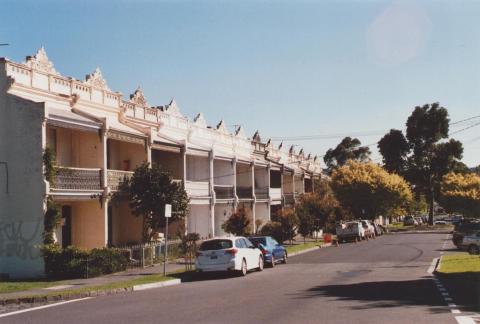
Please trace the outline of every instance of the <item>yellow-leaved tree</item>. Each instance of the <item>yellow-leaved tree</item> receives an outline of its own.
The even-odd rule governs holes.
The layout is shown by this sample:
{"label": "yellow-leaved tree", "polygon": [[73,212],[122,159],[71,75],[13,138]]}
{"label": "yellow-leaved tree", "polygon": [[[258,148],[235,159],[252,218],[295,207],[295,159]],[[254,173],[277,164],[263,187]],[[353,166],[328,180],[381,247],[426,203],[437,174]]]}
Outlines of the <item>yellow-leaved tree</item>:
{"label": "yellow-leaved tree", "polygon": [[480,217],[480,176],[474,173],[461,174],[451,172],[444,176],[441,183],[441,187],[440,204],[449,212],[457,212],[461,213],[466,217]]}
{"label": "yellow-leaved tree", "polygon": [[332,174],[331,185],[337,198],[340,202],[342,206],[350,210],[354,217],[372,219],[380,215],[387,216],[397,216],[405,213],[413,197],[409,183],[403,178],[397,174],[389,173],[380,166],[371,162],[366,163],[350,160],[343,166],[335,170]]}

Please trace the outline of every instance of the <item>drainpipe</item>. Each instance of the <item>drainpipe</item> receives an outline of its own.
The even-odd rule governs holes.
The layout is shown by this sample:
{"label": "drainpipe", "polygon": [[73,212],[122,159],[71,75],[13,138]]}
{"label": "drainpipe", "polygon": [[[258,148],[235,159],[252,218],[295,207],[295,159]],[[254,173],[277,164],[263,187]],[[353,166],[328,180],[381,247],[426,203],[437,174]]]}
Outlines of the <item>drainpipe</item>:
{"label": "drainpipe", "polygon": [[250,166],[251,172],[251,176],[252,192],[252,196],[253,200],[252,205],[252,210],[253,230],[254,235],[257,231],[256,224],[256,211],[255,213],[256,205],[255,185],[255,183],[254,178],[255,180],[255,173],[254,175],[255,169],[255,165],[254,161],[253,161]]}
{"label": "drainpipe", "polygon": [[214,152],[212,149],[209,154],[209,189],[211,198],[210,201],[210,232],[212,237],[215,236],[215,215],[214,211],[215,207],[216,199],[214,188],[213,170],[214,162],[213,164],[214,158]]}
{"label": "drainpipe", "polygon": [[239,200],[237,193],[237,177],[236,179],[237,173],[236,169],[237,165],[237,159],[235,156],[232,161],[233,175],[233,187],[234,205],[234,211],[238,208]]}

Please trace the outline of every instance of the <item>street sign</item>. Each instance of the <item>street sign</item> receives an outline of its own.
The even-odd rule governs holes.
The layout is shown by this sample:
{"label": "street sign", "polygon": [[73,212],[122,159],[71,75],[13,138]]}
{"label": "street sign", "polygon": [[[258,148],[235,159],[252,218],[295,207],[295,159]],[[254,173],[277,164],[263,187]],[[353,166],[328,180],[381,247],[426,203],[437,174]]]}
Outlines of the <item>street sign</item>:
{"label": "street sign", "polygon": [[172,214],[172,210],[171,206],[172,208],[171,204],[165,204],[165,216],[166,218],[170,218]]}

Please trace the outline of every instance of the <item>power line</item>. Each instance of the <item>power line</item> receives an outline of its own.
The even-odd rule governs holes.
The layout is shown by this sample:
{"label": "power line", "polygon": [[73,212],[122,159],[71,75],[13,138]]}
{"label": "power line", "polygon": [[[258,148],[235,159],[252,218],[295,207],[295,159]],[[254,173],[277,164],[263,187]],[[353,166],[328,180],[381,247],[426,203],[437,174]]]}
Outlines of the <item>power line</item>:
{"label": "power line", "polygon": [[461,129],[451,133],[450,135],[453,135],[464,131],[469,129],[480,125],[480,122],[478,122],[474,124]]}

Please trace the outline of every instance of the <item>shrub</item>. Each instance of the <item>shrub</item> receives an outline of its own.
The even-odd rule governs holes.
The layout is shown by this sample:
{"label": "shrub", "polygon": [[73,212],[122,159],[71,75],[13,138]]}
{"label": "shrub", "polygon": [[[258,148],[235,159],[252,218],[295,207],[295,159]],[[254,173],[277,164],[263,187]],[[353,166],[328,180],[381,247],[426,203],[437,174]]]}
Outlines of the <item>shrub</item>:
{"label": "shrub", "polygon": [[89,251],[72,246],[66,248],[62,248],[57,244],[49,244],[41,248],[45,263],[45,270],[48,278],[53,279],[66,279],[92,277],[111,273],[125,270],[128,260],[120,249],[106,248],[93,249]]}
{"label": "shrub", "polygon": [[286,238],[282,230],[282,226],[281,222],[269,221],[261,228],[260,233],[263,235],[270,236],[272,237],[279,242],[283,242]]}
{"label": "shrub", "polygon": [[222,224],[222,228],[225,232],[233,234],[239,236],[244,236],[251,232],[250,220],[249,219],[244,208],[239,208]]}

